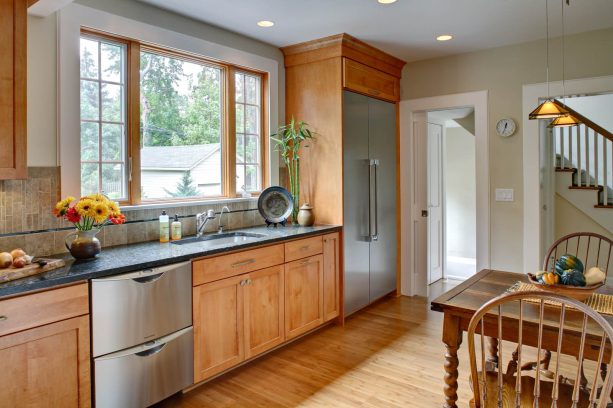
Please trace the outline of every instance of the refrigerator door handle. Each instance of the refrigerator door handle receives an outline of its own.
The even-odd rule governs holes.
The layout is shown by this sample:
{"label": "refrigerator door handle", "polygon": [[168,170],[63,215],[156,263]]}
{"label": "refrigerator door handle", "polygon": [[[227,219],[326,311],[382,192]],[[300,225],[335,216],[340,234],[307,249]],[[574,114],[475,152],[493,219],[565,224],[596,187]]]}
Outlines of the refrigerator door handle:
{"label": "refrigerator door handle", "polygon": [[369,162],[370,169],[369,170],[370,189],[369,193],[370,208],[369,215],[370,221],[369,225],[370,241],[376,241],[379,239],[378,228],[378,167],[380,163],[378,159],[371,159]]}

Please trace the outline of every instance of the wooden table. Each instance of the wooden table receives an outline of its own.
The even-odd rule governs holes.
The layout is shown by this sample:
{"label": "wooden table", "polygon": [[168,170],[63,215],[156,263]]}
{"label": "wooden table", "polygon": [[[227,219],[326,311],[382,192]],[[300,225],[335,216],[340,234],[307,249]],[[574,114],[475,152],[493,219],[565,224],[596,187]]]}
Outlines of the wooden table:
{"label": "wooden table", "polygon": [[[457,395],[458,363],[457,353],[462,341],[462,332],[467,330],[470,320],[475,312],[486,302],[502,294],[518,281],[528,282],[527,276],[523,274],[490,270],[483,270],[431,302],[431,310],[444,313],[442,340],[446,347],[444,370],[444,380],[445,408],[456,408]],[[581,332],[581,314],[567,310],[564,328],[562,353],[577,356]],[[546,306],[544,319],[542,347],[546,350],[556,350],[559,326],[559,307]],[[504,308],[502,339],[517,343],[518,333],[518,309],[516,303]],[[597,361],[602,337],[602,330],[593,324],[589,324],[587,330],[584,358]],[[534,333],[538,326],[538,304],[524,304],[524,333]],[[484,322],[486,336],[498,337],[496,316],[486,316]],[[496,359],[498,342],[494,339],[490,342],[488,352],[491,358]],[[523,344],[527,346],[536,346],[537,336],[523,335]],[[613,294],[613,287],[604,286],[597,291],[601,293]],[[609,323],[613,324],[613,316],[605,316]],[[611,350],[607,350],[607,356]]]}

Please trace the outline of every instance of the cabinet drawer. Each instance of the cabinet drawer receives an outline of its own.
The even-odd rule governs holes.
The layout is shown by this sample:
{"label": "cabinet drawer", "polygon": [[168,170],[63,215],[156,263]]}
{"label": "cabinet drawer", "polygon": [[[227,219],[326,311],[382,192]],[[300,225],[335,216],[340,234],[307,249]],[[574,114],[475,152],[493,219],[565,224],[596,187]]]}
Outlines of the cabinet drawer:
{"label": "cabinet drawer", "polygon": [[277,265],[284,264],[284,249],[282,244],[260,248],[199,260],[193,262],[193,285],[195,286],[237,275]]}
{"label": "cabinet drawer", "polygon": [[32,294],[0,301],[0,336],[36,327],[89,313],[88,290],[87,283]]}
{"label": "cabinet drawer", "polygon": [[285,261],[288,262],[303,258],[309,257],[315,255],[323,253],[323,244],[321,235],[316,237],[309,238],[291,242],[285,244]]}
{"label": "cabinet drawer", "polygon": [[398,78],[378,70],[346,58],[343,58],[343,87],[350,90],[377,98],[397,102],[399,99],[399,82]]}

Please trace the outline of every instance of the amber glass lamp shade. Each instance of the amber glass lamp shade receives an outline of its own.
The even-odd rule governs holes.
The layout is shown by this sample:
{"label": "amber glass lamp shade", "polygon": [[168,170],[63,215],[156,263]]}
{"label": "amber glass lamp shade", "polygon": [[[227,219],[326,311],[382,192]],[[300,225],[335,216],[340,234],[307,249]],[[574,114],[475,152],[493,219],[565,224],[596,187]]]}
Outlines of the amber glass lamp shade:
{"label": "amber glass lamp shade", "polygon": [[555,119],[551,122],[549,126],[550,128],[561,127],[570,127],[579,125],[581,123],[578,119],[573,116],[569,114],[566,114]]}
{"label": "amber glass lamp shade", "polygon": [[552,99],[548,99],[537,107],[536,109],[529,114],[529,119],[548,119],[557,118],[570,113],[563,107],[555,103]]}

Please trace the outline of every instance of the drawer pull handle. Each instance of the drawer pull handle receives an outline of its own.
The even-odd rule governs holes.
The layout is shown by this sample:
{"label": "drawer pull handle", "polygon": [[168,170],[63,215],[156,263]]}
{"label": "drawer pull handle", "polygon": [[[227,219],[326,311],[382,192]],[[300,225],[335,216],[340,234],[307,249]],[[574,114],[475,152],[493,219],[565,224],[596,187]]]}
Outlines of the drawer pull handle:
{"label": "drawer pull handle", "polygon": [[250,285],[252,284],[252,280],[251,279],[247,279],[247,284]]}
{"label": "drawer pull handle", "polygon": [[138,278],[133,278],[132,280],[138,283],[147,283],[154,282],[162,278],[162,276],[166,273],[164,272],[156,274],[142,277]]}
{"label": "drawer pull handle", "polygon": [[309,245],[304,245],[306,246],[303,246],[299,249],[302,251],[308,250],[310,248]]}
{"label": "drawer pull handle", "polygon": [[165,343],[160,345],[141,352],[135,353],[136,356],[141,357],[147,357],[160,352],[165,347],[167,343]]}
{"label": "drawer pull handle", "polygon": [[302,263],[299,264],[304,265],[309,264],[311,261],[311,259],[306,259],[300,262]]}
{"label": "drawer pull handle", "polygon": [[247,281],[245,280],[241,280],[239,284],[241,286],[245,286]]}
{"label": "drawer pull handle", "polygon": [[0,322],[8,320],[8,317],[4,315],[0,315]]}
{"label": "drawer pull handle", "polygon": [[233,268],[234,268],[248,265],[256,262],[256,260],[254,259],[250,259],[245,261],[235,263],[230,266]]}

